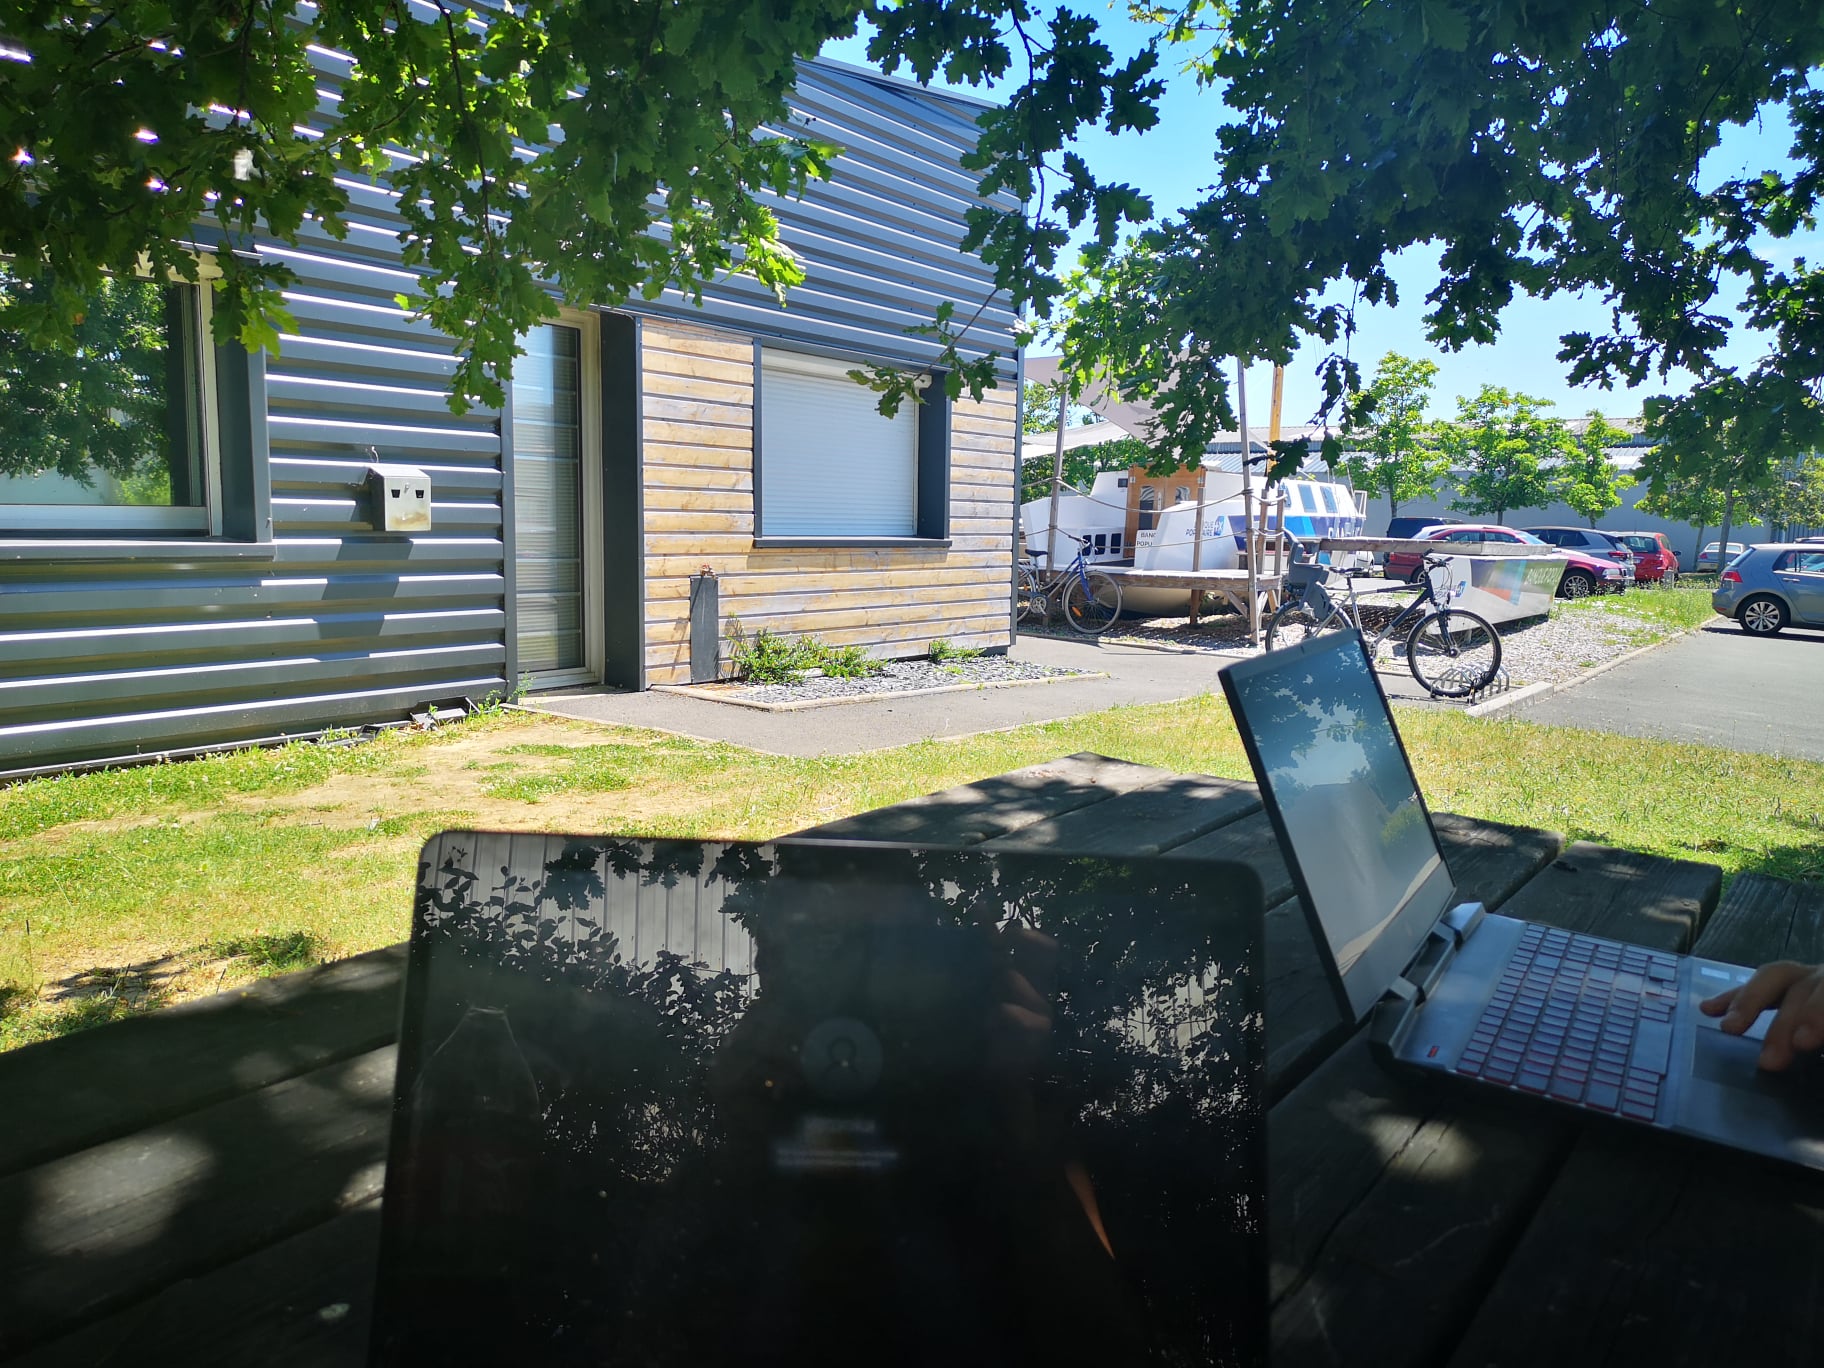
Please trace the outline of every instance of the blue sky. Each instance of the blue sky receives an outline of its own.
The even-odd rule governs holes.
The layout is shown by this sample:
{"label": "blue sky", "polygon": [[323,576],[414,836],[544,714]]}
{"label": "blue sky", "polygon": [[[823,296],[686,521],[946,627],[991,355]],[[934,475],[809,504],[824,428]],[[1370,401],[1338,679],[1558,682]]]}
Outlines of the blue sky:
{"label": "blue sky", "polygon": [[[1678,373],[1635,390],[1569,386],[1557,357],[1559,334],[1570,331],[1603,332],[1610,320],[1600,298],[1519,299],[1504,313],[1502,334],[1495,344],[1446,355],[1424,339],[1424,297],[1437,282],[1437,248],[1414,248],[1393,259],[1392,270],[1402,301],[1397,307],[1362,309],[1351,350],[1367,374],[1388,350],[1434,359],[1440,365],[1430,409],[1434,417],[1453,414],[1455,397],[1474,395],[1483,383],[1501,384],[1551,401],[1562,416],[1576,416],[1596,407],[1611,417],[1638,415],[1644,395],[1683,392],[1691,377]],[[1214,132],[1228,113],[1216,91],[1200,91],[1192,78],[1177,71],[1168,58],[1161,123],[1147,134],[1089,134],[1076,145],[1101,177],[1126,180],[1152,197],[1157,213],[1170,213],[1198,202],[1214,177]],[[1706,181],[1784,165],[1790,141],[1785,121],[1778,117],[1730,133],[1703,166]],[[1313,370],[1327,349],[1315,344],[1300,352],[1286,372],[1286,422],[1308,421],[1321,395]],[[1138,49],[1149,31],[1115,7],[1089,6],[1111,46],[1123,56]],[[1250,366],[1247,383],[1251,423],[1265,425],[1271,367]],[[1811,233],[1768,248],[1776,259],[1824,254],[1824,233]],[[1755,339],[1746,336],[1731,344],[1724,359],[1746,368],[1763,350]],[[827,55],[866,65],[865,41],[859,38],[830,45]]]}

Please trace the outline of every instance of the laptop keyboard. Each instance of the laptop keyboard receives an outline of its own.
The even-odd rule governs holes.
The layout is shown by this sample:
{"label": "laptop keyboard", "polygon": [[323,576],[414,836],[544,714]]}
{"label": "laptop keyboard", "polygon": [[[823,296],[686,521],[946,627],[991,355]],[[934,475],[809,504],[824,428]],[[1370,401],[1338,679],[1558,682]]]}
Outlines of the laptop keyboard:
{"label": "laptop keyboard", "polygon": [[1656,1118],[1670,1055],[1673,1011],[1677,1001],[1677,957],[1637,947],[1529,924],[1456,1067],[1458,1072],[1603,1112],[1649,1122]]}

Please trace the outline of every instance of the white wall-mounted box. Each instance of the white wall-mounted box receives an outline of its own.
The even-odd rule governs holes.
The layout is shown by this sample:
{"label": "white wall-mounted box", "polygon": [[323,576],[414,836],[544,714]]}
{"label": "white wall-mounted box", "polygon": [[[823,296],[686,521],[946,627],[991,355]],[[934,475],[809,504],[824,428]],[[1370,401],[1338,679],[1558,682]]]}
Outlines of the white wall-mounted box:
{"label": "white wall-mounted box", "polygon": [[375,464],[368,467],[369,486],[373,504],[373,522],[376,529],[391,532],[410,532],[429,531],[432,525],[431,483],[429,476],[420,468],[396,464]]}

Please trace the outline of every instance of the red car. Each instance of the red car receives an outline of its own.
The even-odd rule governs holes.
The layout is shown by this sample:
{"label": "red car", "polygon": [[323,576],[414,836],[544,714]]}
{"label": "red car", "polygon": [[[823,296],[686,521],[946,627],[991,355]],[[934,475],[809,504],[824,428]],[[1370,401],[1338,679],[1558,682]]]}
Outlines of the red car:
{"label": "red car", "polygon": [[1680,569],[1678,556],[1665,535],[1658,532],[1622,532],[1614,534],[1635,554],[1635,582],[1663,582],[1668,588],[1676,583]]}
{"label": "red car", "polygon": [[[1581,598],[1605,589],[1620,592],[1625,589],[1629,576],[1622,566],[1611,560],[1579,551],[1550,546],[1539,538],[1523,531],[1497,524],[1448,524],[1421,528],[1411,539],[1447,542],[1509,542],[1537,548],[1537,554],[1555,555],[1567,563],[1556,592],[1558,597]],[[1388,577],[1416,581],[1423,572],[1422,556],[1415,552],[1388,552],[1385,573]]]}

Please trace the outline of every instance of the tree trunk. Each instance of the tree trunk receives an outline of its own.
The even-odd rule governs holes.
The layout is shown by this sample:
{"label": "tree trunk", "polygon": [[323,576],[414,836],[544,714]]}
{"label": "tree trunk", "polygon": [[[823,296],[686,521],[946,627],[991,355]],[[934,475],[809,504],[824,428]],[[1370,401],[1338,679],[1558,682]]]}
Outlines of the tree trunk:
{"label": "tree trunk", "polygon": [[1718,555],[1716,568],[1719,578],[1726,564],[1734,504],[1736,496],[1734,489],[1725,491],[1725,500],[1719,535]]}

